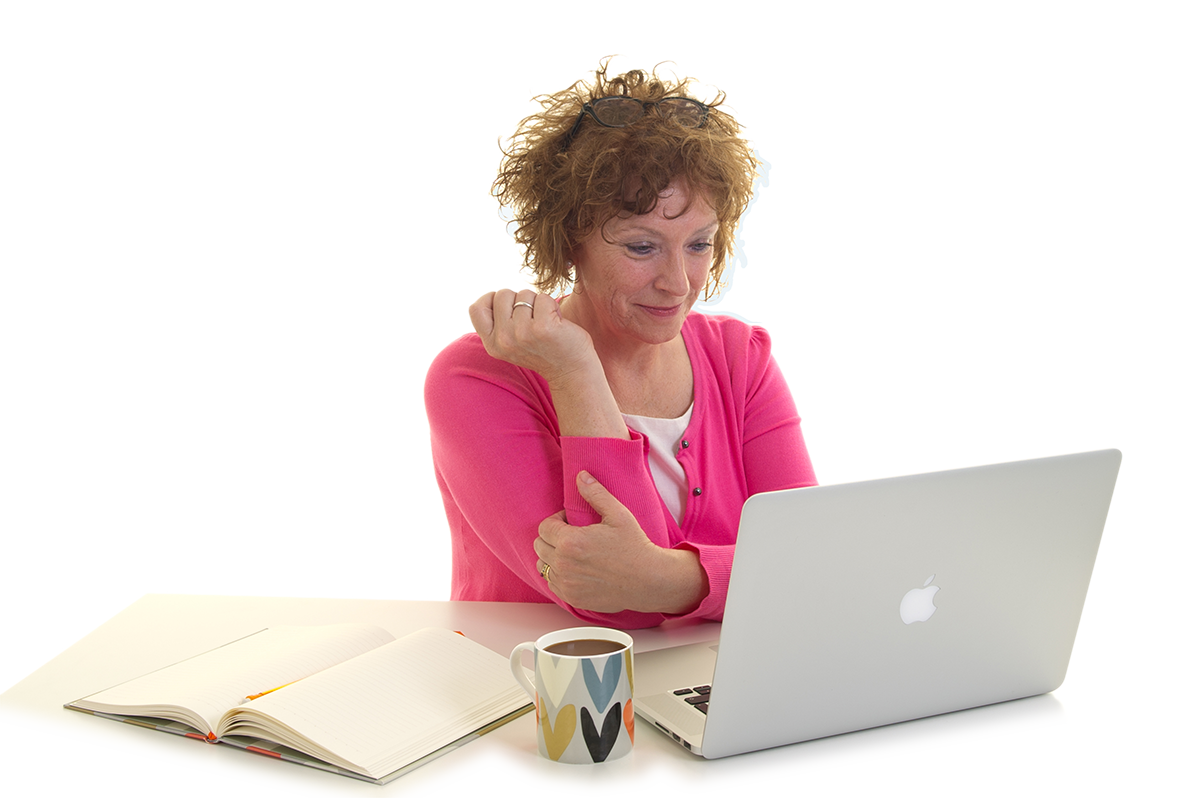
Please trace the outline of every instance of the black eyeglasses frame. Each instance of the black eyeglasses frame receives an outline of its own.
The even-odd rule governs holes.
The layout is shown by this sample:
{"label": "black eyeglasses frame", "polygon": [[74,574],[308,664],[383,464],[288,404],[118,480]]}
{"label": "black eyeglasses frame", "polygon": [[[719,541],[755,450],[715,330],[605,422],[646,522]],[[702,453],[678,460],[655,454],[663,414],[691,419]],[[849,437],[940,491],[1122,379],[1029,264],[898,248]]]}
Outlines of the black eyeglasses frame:
{"label": "black eyeglasses frame", "polygon": [[[699,119],[696,125],[682,125],[691,128],[700,128],[705,125],[710,108],[705,104],[691,98],[678,96],[666,97],[656,101],[645,101],[623,95],[616,95],[599,98],[585,103],[575,123],[565,138],[562,147],[563,152],[567,149],[579,130],[585,115],[589,115],[600,125],[609,128],[618,128],[627,126],[643,118],[650,107],[660,107],[662,103],[674,101],[686,103],[699,109]],[[619,100],[636,102],[641,104],[641,112],[638,116],[620,124],[611,124],[600,118],[593,106],[608,100]],[[668,118],[678,118],[680,114],[673,114]]]}

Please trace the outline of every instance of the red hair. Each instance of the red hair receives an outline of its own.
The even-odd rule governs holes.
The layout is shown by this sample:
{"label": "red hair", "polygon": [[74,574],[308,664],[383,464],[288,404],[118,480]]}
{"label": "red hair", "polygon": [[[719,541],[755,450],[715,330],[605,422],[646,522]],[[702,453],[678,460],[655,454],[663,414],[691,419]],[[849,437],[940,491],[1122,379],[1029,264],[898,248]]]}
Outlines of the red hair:
{"label": "red hair", "polygon": [[563,91],[535,98],[543,109],[522,121],[504,153],[491,193],[513,213],[516,241],[525,247],[524,265],[540,291],[553,292],[571,286],[569,259],[573,249],[598,227],[621,214],[646,214],[655,209],[660,195],[674,178],[680,178],[709,201],[720,224],[714,238],[713,261],[705,291],[705,299],[716,293],[728,257],[732,255],[737,223],[751,200],[759,163],[732,116],[719,109],[724,93],[707,103],[709,111],[703,127],[689,129],[651,110],[628,127],[606,128],[587,115],[567,147],[567,139],[586,102],[608,96],[627,96],[650,103],[668,97],[686,97],[691,78],[667,79],[638,69],[610,78],[604,61],[590,84],[581,80]]}

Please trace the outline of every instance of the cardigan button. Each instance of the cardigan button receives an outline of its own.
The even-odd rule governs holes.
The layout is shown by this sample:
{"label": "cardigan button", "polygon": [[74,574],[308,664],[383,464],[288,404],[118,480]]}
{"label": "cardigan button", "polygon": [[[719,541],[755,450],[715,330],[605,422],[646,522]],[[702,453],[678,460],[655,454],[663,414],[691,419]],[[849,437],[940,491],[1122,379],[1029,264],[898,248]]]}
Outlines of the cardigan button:
{"label": "cardigan button", "polygon": [[695,487],[692,491],[692,495],[696,496],[700,496],[703,490],[699,487]]}
{"label": "cardigan button", "polygon": [[682,440],[681,442],[681,446],[683,449],[687,449],[690,445],[688,441],[686,440]]}

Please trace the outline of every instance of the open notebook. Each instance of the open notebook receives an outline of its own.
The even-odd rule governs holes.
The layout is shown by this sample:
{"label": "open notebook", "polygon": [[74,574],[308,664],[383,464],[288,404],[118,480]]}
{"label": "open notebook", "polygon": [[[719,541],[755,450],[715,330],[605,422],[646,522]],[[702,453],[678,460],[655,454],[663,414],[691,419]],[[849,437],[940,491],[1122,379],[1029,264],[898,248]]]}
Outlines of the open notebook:
{"label": "open notebook", "polygon": [[423,629],[397,640],[383,629],[363,624],[271,628],[67,704],[67,708],[238,748],[382,784],[531,709],[527,694],[513,681],[507,659],[457,633],[441,629]]}

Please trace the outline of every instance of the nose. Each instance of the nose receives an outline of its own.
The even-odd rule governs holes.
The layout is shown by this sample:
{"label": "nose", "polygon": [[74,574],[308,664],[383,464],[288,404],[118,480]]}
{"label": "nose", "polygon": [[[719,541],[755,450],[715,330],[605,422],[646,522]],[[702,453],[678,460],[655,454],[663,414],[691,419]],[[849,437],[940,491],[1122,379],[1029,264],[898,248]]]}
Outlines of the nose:
{"label": "nose", "polygon": [[662,259],[660,268],[655,283],[657,289],[674,297],[684,297],[688,295],[690,287],[686,266],[686,255],[680,250],[670,250]]}

